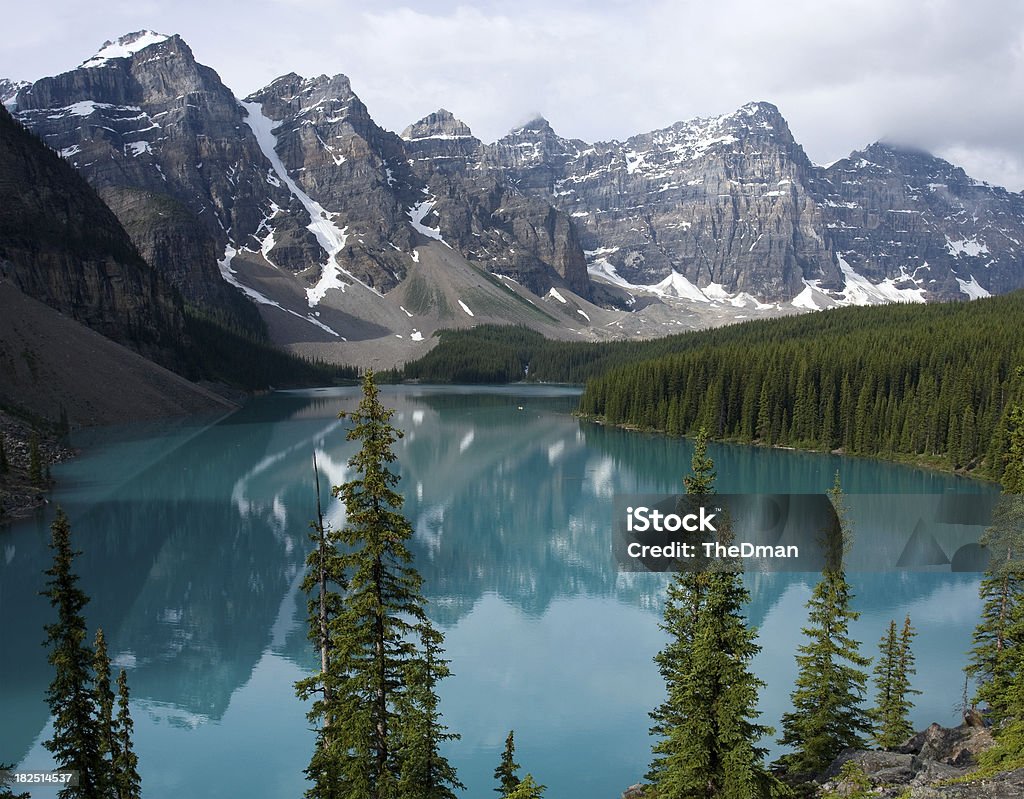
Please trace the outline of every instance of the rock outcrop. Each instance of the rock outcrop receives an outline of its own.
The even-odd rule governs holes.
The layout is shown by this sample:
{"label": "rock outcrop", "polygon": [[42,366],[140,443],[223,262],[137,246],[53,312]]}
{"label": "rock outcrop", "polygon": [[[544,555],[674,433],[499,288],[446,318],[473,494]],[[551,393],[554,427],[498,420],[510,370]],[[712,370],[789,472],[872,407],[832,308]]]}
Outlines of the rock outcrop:
{"label": "rock outcrop", "polygon": [[848,750],[839,756],[821,779],[823,792],[843,796],[854,787],[843,778],[844,766],[852,762],[866,778],[877,795],[910,799],[1021,799],[1024,795],[1024,769],[999,773],[993,776],[972,778],[972,770],[977,764],[979,755],[994,744],[993,739],[985,729],[965,725],[955,728],[946,728],[933,724],[912,737],[896,751]]}
{"label": "rock outcrop", "polygon": [[106,336],[166,363],[174,361],[173,349],[184,324],[181,300],[140,255],[116,217],[72,166],[56,155],[0,107],[0,273],[25,293]]}

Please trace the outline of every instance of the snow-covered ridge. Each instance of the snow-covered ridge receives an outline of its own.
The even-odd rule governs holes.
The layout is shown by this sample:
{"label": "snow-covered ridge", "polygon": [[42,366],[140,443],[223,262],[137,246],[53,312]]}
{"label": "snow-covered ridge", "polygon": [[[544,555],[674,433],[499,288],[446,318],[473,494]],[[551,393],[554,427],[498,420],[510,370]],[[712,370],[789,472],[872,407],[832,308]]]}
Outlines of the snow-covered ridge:
{"label": "snow-covered ridge", "polygon": [[252,131],[262,151],[269,161],[278,179],[283,182],[309,213],[312,222],[307,226],[328,256],[322,266],[321,278],[315,286],[306,291],[310,307],[315,307],[323,298],[329,289],[336,288],[344,291],[347,285],[340,277],[342,273],[353,281],[378,294],[375,290],[368,286],[337,264],[336,256],[346,245],[348,236],[346,227],[339,228],[333,220],[338,214],[329,212],[302,190],[290,176],[276,151],[277,138],[272,131],[277,123],[264,115],[259,102],[242,102],[242,106],[249,113],[245,121]]}
{"label": "snow-covered ridge", "polygon": [[99,51],[93,57],[82,63],[81,68],[94,68],[105,67],[110,59],[130,57],[145,48],[168,40],[170,36],[149,30],[142,30],[122,36],[115,41],[107,41]]}

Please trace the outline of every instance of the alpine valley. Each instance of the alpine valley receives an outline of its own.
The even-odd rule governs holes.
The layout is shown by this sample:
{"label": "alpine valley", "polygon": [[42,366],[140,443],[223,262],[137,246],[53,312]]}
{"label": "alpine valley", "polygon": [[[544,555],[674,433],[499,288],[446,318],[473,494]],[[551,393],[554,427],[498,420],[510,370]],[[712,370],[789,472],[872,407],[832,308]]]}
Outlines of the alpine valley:
{"label": "alpine valley", "polygon": [[[1024,196],[972,180],[962,169],[926,153],[877,142],[825,168],[811,163],[775,105],[756,101],[724,116],[680,122],[621,141],[590,143],[561,137],[540,117],[489,145],[474,137],[469,126],[442,108],[397,134],[378,127],[344,75],[305,78],[290,73],[241,99],[177,37],[141,30],[109,43],[74,70],[30,83],[0,81],[4,104],[18,121],[75,167],[114,215],[103,223],[121,228],[141,259],[120,244],[128,265],[116,285],[105,284],[105,304],[85,298],[99,284],[40,277],[40,271],[77,268],[30,245],[3,251],[7,275],[22,292],[71,314],[76,303],[92,310],[78,320],[104,331],[128,324],[145,307],[160,308],[173,333],[181,307],[192,307],[240,331],[265,327],[272,341],[289,351],[335,363],[388,367],[419,357],[429,349],[434,331],[486,322],[524,325],[552,338],[589,341],[662,335],[753,318],[854,304],[941,301],[982,297],[1024,287]],[[53,288],[74,283],[75,298]]]}

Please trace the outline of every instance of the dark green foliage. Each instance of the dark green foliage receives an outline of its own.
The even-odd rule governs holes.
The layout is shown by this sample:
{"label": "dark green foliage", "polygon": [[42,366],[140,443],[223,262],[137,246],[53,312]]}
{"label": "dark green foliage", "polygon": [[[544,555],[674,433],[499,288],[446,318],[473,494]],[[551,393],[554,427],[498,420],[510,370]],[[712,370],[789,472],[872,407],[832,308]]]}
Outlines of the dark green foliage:
{"label": "dark green foliage", "polygon": [[3,778],[4,773],[12,769],[14,765],[10,764],[0,763],[0,799],[30,799],[30,795],[28,792],[15,794]]}
{"label": "dark green foliage", "polygon": [[117,682],[118,690],[118,708],[114,728],[114,758],[112,764],[114,792],[115,799],[139,799],[141,782],[137,769],[138,761],[133,748],[133,734],[134,726],[129,707],[129,692],[126,673],[122,668],[119,673]]}
{"label": "dark green foliage", "polygon": [[111,683],[111,665],[102,628],[99,628],[95,636],[93,665],[94,677],[94,696],[97,718],[99,752],[104,764],[101,791],[105,796],[113,790],[113,764],[118,756],[118,742],[115,735],[114,720],[114,708],[115,698]]}
{"label": "dark green foliage", "polygon": [[29,447],[29,461],[28,478],[30,483],[38,487],[43,487],[46,485],[40,449],[40,440],[38,432],[33,430],[30,438]]}
{"label": "dark green foliage", "polygon": [[[773,730],[756,723],[758,691],[765,685],[750,672],[750,662],[759,651],[755,631],[747,627],[742,609],[750,600],[739,567],[677,573],[669,586],[662,627],[669,635],[668,645],[655,658],[666,684],[667,700],[652,713],[652,732],[659,737],[648,776],[657,797],[727,797],[737,799],[777,795],[782,788],[763,766],[764,749],[756,743]],[[714,494],[713,463],[706,452],[708,434],[702,428],[697,438],[690,476],[683,478],[689,495],[699,502]],[[732,539],[727,523],[719,525],[719,538],[725,544]]]}
{"label": "dark green foliage", "polygon": [[495,768],[494,776],[500,786],[493,789],[506,799],[519,784],[520,780],[516,773],[520,766],[514,759],[515,752],[514,737],[514,731],[510,730],[507,737],[499,766]]}
{"label": "dark green foliage", "polygon": [[96,799],[105,784],[106,766],[101,751],[101,731],[97,720],[92,678],[93,654],[86,643],[86,622],[82,612],[89,599],[78,586],[78,578],[73,569],[73,560],[78,553],[72,550],[70,525],[64,511],[60,510],[51,526],[53,559],[52,567],[44,573],[50,577],[45,594],[57,612],[57,621],[46,626],[49,661],[56,671],[46,695],[53,722],[53,736],[43,743],[53,755],[58,767],[79,771],[79,786],[63,788],[60,795],[63,799],[74,797]]}
{"label": "dark green foliage", "polygon": [[1009,432],[1024,423],[1024,412],[1012,417],[1007,410],[1023,382],[1012,366],[1024,354],[1024,293],[1017,293],[970,303],[837,309],[826,313],[753,322],[646,343],[647,349],[622,362],[610,349],[599,365],[610,369],[588,381],[579,411],[607,422],[687,435],[706,425],[714,438],[822,449],[842,448],[846,452],[866,455],[921,458],[936,465],[965,469],[983,467],[986,474],[999,479],[1008,460]]}
{"label": "dark green foliage", "polygon": [[[1008,409],[993,449],[1001,470],[1004,493],[994,512],[991,525],[981,538],[981,543],[989,552],[989,564],[979,590],[984,603],[982,617],[974,633],[974,643],[967,672],[977,683],[976,701],[984,704],[988,718],[997,725],[1008,721],[1018,737],[1024,742],[1024,495],[1024,406],[1019,395]],[[1016,371],[1019,377],[1024,370],[1019,366]]]}
{"label": "dark green foliage", "polygon": [[[425,614],[419,573],[413,568],[407,544],[413,529],[400,511],[404,499],[395,489],[400,478],[390,468],[395,459],[393,445],[403,434],[389,423],[394,411],[382,407],[372,372],[368,372],[363,382],[363,398],[355,412],[341,414],[353,423],[347,438],[362,445],[348,463],[355,477],[332,490],[346,504],[346,525],[340,530],[314,531],[314,540],[326,539],[337,554],[314,556],[313,567],[323,564],[333,587],[343,586],[326,608],[326,657],[322,653],[324,672],[296,686],[301,696],[322,693],[309,716],[319,725],[317,745],[306,774],[314,781],[308,797],[367,797],[371,799],[402,799],[416,797],[450,797],[459,786],[454,771],[437,749],[440,743],[453,737],[441,723],[434,686],[449,671],[441,653],[442,635],[432,628]],[[312,640],[322,643],[320,602],[315,596],[311,611]],[[306,585],[320,585],[316,577]]]}
{"label": "dark green foliage", "polygon": [[6,454],[5,441],[5,435],[0,431],[0,475],[8,473],[9,466]]}
{"label": "dark green foliage", "polygon": [[910,677],[916,672],[911,644],[915,634],[908,615],[905,620],[902,632],[898,632],[895,620],[891,620],[888,632],[882,638],[879,645],[879,655],[875,669],[875,682],[877,690],[877,702],[872,714],[875,724],[874,742],[882,749],[895,749],[914,733],[908,717],[913,705],[908,696],[921,693],[910,687]]}
{"label": "dark green foliage", "polygon": [[320,656],[320,671],[296,683],[296,694],[303,699],[315,698],[307,717],[317,726],[317,744],[307,773],[316,784],[309,795],[320,797],[331,797],[340,795],[336,772],[330,767],[329,756],[335,726],[338,722],[332,679],[336,676],[331,666],[330,623],[337,615],[341,606],[341,598],[346,586],[343,567],[328,528],[324,523],[321,502],[319,473],[314,451],[313,460],[317,502],[317,521],[311,524],[312,532],[309,537],[315,545],[306,559],[307,571],[301,586],[310,597],[308,601],[309,625],[308,635]]}
{"label": "dark green foliage", "polygon": [[993,515],[992,523],[980,541],[990,552],[989,567],[981,583],[980,594],[984,602],[981,620],[975,630],[968,673],[977,683],[976,702],[982,704],[988,718],[995,724],[1017,717],[1024,718],[1024,704],[1014,705],[1014,684],[1024,681],[1024,498],[1014,493],[1002,497]]}
{"label": "dark green foliage", "polygon": [[528,773],[507,796],[506,799],[542,799],[545,790],[547,786],[536,783],[531,773]]}
{"label": "dark green foliage", "polygon": [[859,643],[848,635],[849,624],[860,616],[850,609],[852,597],[841,559],[851,538],[837,475],[835,484],[830,492],[837,514],[836,528],[825,531],[826,565],[821,579],[817,584],[807,605],[809,613],[808,626],[802,630],[808,642],[799,647],[797,656],[798,672],[796,686],[791,695],[793,710],[783,715],[783,733],[778,742],[794,750],[778,759],[791,779],[812,777],[826,769],[843,749],[851,747],[863,748],[863,736],[871,730],[865,711],[860,706],[868,679],[865,670],[871,661],[860,654]]}
{"label": "dark green foliage", "polygon": [[404,678],[406,690],[398,703],[398,721],[397,734],[401,754],[398,787],[400,796],[428,799],[455,799],[454,789],[465,789],[457,777],[456,771],[438,751],[443,742],[459,739],[459,735],[450,733],[442,721],[436,689],[438,681],[450,675],[449,662],[443,658],[443,636],[428,623],[417,626],[420,639],[420,654],[408,664]]}

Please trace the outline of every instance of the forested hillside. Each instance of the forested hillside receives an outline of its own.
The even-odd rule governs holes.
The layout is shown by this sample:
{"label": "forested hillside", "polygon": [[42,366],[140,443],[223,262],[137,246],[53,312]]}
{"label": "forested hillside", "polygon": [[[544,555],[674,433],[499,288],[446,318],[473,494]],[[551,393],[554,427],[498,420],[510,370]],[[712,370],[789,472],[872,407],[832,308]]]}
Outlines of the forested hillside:
{"label": "forested hillside", "polygon": [[916,458],[957,469],[982,468],[995,479],[1001,474],[1005,436],[1002,431],[1008,402],[1020,393],[1021,382],[1014,367],[1024,362],[1024,295],[1017,293],[976,302],[923,307],[897,306],[838,310],[804,317],[758,322],[687,337],[690,345],[678,352],[621,366],[589,381],[581,399],[580,412],[611,423],[686,435],[705,425],[716,438],[831,450],[841,447],[846,453]]}

